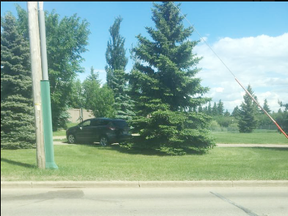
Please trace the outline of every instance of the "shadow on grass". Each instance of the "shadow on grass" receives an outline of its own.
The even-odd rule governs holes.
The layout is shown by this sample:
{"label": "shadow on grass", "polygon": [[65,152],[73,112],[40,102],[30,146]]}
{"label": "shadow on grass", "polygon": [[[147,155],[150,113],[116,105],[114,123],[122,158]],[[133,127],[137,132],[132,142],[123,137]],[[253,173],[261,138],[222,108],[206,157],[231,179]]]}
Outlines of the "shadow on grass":
{"label": "shadow on grass", "polygon": [[118,151],[119,153],[128,154],[138,155],[155,156],[171,156],[165,153],[152,149],[134,148],[126,148],[126,146],[124,145],[120,145],[117,143],[110,144],[109,146],[104,147],[102,146],[98,143],[92,143],[94,144],[88,143],[77,143],[76,145],[89,147],[92,148],[96,148],[101,151],[108,151],[106,150],[113,151]]}
{"label": "shadow on grass", "polygon": [[[109,145],[105,147],[101,146],[99,142],[89,143],[83,142],[79,142],[73,145],[85,146],[90,147],[97,148],[100,150],[105,150],[118,151],[119,153],[128,154],[138,155],[153,156],[171,156],[190,155],[203,155],[208,152],[204,150],[202,152],[201,150],[187,149],[185,151],[185,153],[183,152],[179,154],[170,153],[168,152],[162,151],[159,149],[139,147],[129,147],[125,144],[114,143]],[[67,141],[62,141],[63,144],[65,144],[69,145],[68,141],[66,140]]]}
{"label": "shadow on grass", "polygon": [[37,166],[35,165],[33,165],[21,162],[11,160],[4,158],[1,157],[1,162],[5,162],[10,164],[24,167],[29,168],[37,168]]}
{"label": "shadow on grass", "polygon": [[[106,147],[102,147],[101,145],[93,144],[85,144],[91,146],[99,147],[99,150],[105,150],[118,151],[119,153],[136,155],[155,156],[163,156],[161,157],[168,156],[181,156],[179,155],[175,155],[165,152],[162,151],[158,149],[149,148],[133,147],[130,148],[125,145],[122,145],[116,144],[115,143],[111,145]],[[189,149],[185,151],[186,153],[186,155],[201,155],[205,154],[205,152],[201,152],[190,149]]]}

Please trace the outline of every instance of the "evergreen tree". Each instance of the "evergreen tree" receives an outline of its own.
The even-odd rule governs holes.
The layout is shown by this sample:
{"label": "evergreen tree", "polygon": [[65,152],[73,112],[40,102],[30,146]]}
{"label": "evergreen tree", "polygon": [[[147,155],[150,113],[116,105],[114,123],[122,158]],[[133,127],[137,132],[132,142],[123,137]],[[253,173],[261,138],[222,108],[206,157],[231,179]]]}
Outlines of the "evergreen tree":
{"label": "evergreen tree", "polygon": [[134,124],[136,132],[140,134],[135,143],[140,143],[144,146],[162,150],[174,154],[183,153],[191,149],[198,151],[203,151],[214,145],[209,136],[209,131],[207,130],[209,117],[203,113],[189,112],[189,110],[194,110],[201,105],[207,103],[210,99],[197,96],[207,93],[208,89],[201,86],[200,79],[194,77],[199,70],[196,66],[200,59],[192,51],[198,42],[188,40],[194,29],[191,27],[185,29],[182,23],[185,16],[180,16],[179,11],[175,6],[173,2],[165,2],[161,4],[154,4],[152,20],[155,22],[156,29],[145,27],[153,40],[152,41],[140,35],[137,36],[139,42],[138,46],[132,49],[133,58],[136,62],[132,71],[130,81],[132,87],[131,91],[131,95],[136,104],[137,115],[134,119]]}
{"label": "evergreen tree", "polygon": [[207,114],[210,115],[212,115],[212,111],[211,102],[209,102],[207,110]]}
{"label": "evergreen tree", "polygon": [[[256,117],[257,114],[259,110],[258,111],[257,106],[255,103],[250,97],[247,93],[246,93],[243,98],[244,98],[244,102],[242,102],[239,115],[239,120],[238,124],[239,130],[241,133],[251,133],[257,126],[258,121]],[[247,90],[256,100],[256,98],[250,85],[249,84]]]}
{"label": "evergreen tree", "polygon": [[276,120],[281,127],[285,132],[287,135],[288,133],[288,103],[284,104],[283,102],[279,102],[279,105],[282,107],[284,107],[284,111],[283,112],[280,108],[277,114],[277,116]]}
{"label": "evergreen tree", "polygon": [[217,114],[221,116],[224,114],[224,105],[222,101],[220,100],[222,99],[220,99],[217,106]]}
{"label": "evergreen tree", "polygon": [[230,115],[229,110],[228,112],[227,108],[224,114],[224,116],[229,117]]}
{"label": "evergreen tree", "polygon": [[125,56],[125,51],[124,47],[125,39],[119,34],[120,26],[122,20],[121,16],[115,19],[114,24],[110,27],[109,31],[111,37],[107,44],[106,57],[107,64],[105,68],[107,75],[107,86],[113,90],[115,103],[114,104],[115,113],[115,117],[120,119],[131,120],[134,115],[133,108],[133,102],[128,94],[127,77],[125,73],[125,68],[127,64],[128,60]]}
{"label": "evergreen tree", "polygon": [[[267,99],[264,100],[263,108],[266,112],[270,114],[271,112],[271,111],[268,104]],[[261,112],[264,114],[264,113],[262,110]]]}
{"label": "evergreen tree", "polygon": [[213,116],[217,116],[218,115],[218,111],[216,102],[215,101],[212,109],[212,114]]}
{"label": "evergreen tree", "polygon": [[32,90],[32,84],[30,62],[30,54],[29,45],[17,31],[17,26],[16,19],[9,11],[4,17],[1,17],[1,148],[28,148],[35,147],[36,140],[35,133],[35,127]]}
{"label": "evergreen tree", "polygon": [[107,86],[114,90],[114,86],[112,80],[114,76],[114,71],[117,70],[121,70],[125,71],[125,68],[127,64],[128,60],[125,56],[126,52],[124,48],[125,40],[120,34],[120,25],[123,19],[121,17],[117,17],[112,25],[109,30],[110,34],[110,38],[107,44],[106,54],[106,58],[107,64],[105,68],[106,69],[107,77]]}
{"label": "evergreen tree", "polygon": [[239,117],[240,113],[240,110],[238,106],[237,106],[233,109],[232,114],[232,116],[236,118]]}

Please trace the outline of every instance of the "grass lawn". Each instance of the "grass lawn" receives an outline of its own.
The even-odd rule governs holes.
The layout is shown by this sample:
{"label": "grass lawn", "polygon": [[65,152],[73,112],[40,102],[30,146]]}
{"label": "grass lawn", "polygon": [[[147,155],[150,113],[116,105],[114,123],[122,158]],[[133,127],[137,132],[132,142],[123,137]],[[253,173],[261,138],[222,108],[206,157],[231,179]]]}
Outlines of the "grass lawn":
{"label": "grass lawn", "polygon": [[76,181],[85,180],[90,181],[119,180],[135,181],[160,180],[248,180],[288,180],[288,148],[214,148],[204,155],[166,156],[156,155],[152,155],[147,152],[139,152],[126,149],[117,145],[106,147],[102,147],[99,145],[57,145],[54,147],[55,155],[55,161],[59,169],[55,170],[41,170],[36,167],[36,149],[20,150],[1,150],[1,180],[7,181],[26,180],[36,181],[53,180],[71,180]]}
{"label": "grass lawn", "polygon": [[[53,136],[66,136],[66,130],[65,129],[61,129],[57,131],[53,131]],[[78,125],[80,123],[73,123],[69,122],[68,124],[67,122],[67,128]]]}
{"label": "grass lawn", "polygon": [[214,132],[212,133],[216,140],[216,143],[231,144],[288,144],[288,140],[281,132],[281,134],[277,132],[266,131],[266,132],[245,133]]}

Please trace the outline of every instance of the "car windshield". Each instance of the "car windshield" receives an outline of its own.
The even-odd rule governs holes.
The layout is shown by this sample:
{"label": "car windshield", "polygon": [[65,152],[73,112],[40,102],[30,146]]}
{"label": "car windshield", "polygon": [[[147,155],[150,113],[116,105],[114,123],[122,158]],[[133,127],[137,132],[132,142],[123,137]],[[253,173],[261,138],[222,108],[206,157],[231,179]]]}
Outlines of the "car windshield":
{"label": "car windshield", "polygon": [[128,127],[128,124],[124,121],[113,121],[113,123],[116,127],[125,128],[123,127]]}

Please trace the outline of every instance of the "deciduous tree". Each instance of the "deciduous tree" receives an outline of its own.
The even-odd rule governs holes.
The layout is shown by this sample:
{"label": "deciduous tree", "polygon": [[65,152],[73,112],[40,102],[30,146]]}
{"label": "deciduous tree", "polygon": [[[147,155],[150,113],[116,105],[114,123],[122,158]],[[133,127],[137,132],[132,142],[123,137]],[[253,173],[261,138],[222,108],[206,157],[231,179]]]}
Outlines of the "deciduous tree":
{"label": "deciduous tree", "polygon": [[[80,55],[86,51],[87,51],[86,47],[88,44],[88,35],[90,34],[90,30],[88,28],[89,24],[84,18],[83,20],[75,14],[69,17],[66,16],[60,20],[60,16],[54,10],[50,13],[45,11],[46,38],[47,48],[47,55],[49,79],[50,83],[51,100],[52,118],[53,130],[57,130],[60,126],[65,128],[68,117],[67,109],[72,87],[72,83],[77,74],[84,72],[84,68],[79,64],[85,59]],[[28,35],[28,15],[26,11],[19,6],[17,6],[18,17],[18,29],[21,35],[25,36],[27,41],[29,41]]]}

